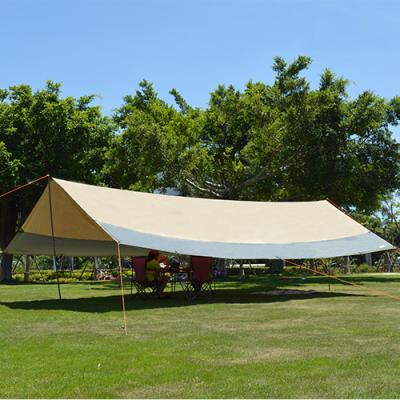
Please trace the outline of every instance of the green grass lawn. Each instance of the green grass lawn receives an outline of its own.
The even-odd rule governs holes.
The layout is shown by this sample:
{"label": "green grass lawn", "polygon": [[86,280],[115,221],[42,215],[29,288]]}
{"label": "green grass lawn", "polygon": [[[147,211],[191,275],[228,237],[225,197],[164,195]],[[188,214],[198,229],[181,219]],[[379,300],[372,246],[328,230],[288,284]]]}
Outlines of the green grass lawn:
{"label": "green grass lawn", "polygon": [[[218,284],[218,292],[214,302],[200,301],[188,303],[180,293],[173,299],[142,298],[127,296],[128,336],[123,335],[120,291],[115,283],[71,283],[62,286],[63,301],[57,300],[57,287],[53,284],[0,285],[0,397],[94,398],[127,397],[219,397],[258,397],[381,398],[398,397],[400,392],[400,301],[374,295],[366,290],[336,283],[329,290],[327,278],[307,276],[264,276],[244,279],[228,279]],[[367,288],[383,290],[400,297],[400,274],[364,274],[347,277]],[[315,289],[318,293],[311,295],[272,296],[264,292],[278,288]]]}

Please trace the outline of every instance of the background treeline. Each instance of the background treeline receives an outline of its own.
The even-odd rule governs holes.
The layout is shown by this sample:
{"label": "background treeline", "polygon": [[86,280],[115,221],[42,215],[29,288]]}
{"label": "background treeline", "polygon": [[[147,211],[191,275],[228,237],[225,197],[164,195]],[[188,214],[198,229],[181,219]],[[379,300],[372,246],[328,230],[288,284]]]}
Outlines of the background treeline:
{"label": "background treeline", "polygon": [[[396,190],[400,187],[400,149],[390,129],[400,121],[400,97],[385,99],[370,91],[363,92],[354,100],[346,93],[349,82],[326,69],[321,75],[318,87],[312,89],[301,73],[310,66],[311,58],[300,56],[290,65],[277,56],[274,61],[275,80],[269,84],[249,81],[243,91],[221,85],[211,93],[208,107],[204,109],[190,106],[176,89],[172,89],[173,106],[159,98],[151,83],[142,80],[136,93],[125,97],[122,104],[111,117],[103,115],[99,106],[93,105],[94,95],[77,98],[61,96],[61,84],[50,82],[42,89],[35,91],[27,84],[0,90],[0,193],[48,173],[56,177],[84,182],[143,191],[175,190],[183,195],[228,199],[284,201],[330,199],[352,213],[376,232],[399,245],[400,239]],[[6,245],[31,209],[42,189],[37,185],[0,201],[0,248]],[[2,256],[3,271],[10,264],[10,257]]]}

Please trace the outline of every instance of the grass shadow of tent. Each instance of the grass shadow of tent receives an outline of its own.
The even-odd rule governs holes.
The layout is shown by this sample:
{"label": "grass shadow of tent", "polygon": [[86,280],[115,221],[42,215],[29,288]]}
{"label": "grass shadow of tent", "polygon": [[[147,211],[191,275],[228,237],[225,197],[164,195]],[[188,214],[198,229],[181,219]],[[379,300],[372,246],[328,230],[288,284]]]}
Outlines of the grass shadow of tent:
{"label": "grass shadow of tent", "polygon": [[[337,280],[333,277],[312,275],[287,275],[283,276],[279,275],[264,275],[263,279],[264,279],[266,285],[271,284],[284,284],[292,286],[304,286],[304,284],[332,284],[345,285],[345,283]],[[375,275],[368,275],[348,276],[338,275],[339,278],[351,283],[363,284],[364,283],[400,283],[400,273],[395,275],[385,275],[381,276]],[[241,281],[237,281],[237,286]]]}
{"label": "grass shadow of tent", "polygon": [[[200,303],[205,304],[234,304],[269,303],[321,298],[358,297],[363,295],[357,294],[334,292],[321,292],[287,295],[271,295],[254,292],[254,287],[252,291],[246,290],[241,293],[235,293],[233,296],[232,290],[227,290],[221,289],[212,301],[205,300],[187,301],[182,293],[178,293],[174,298],[168,299],[160,299],[149,296],[140,297],[132,296],[126,296],[126,310],[133,310],[190,307]],[[58,310],[89,313],[103,313],[121,311],[121,300],[120,296],[114,295],[113,296],[91,297],[76,298],[59,300],[57,299],[52,299],[25,301],[1,302],[0,305],[5,306],[11,309],[38,310]]]}

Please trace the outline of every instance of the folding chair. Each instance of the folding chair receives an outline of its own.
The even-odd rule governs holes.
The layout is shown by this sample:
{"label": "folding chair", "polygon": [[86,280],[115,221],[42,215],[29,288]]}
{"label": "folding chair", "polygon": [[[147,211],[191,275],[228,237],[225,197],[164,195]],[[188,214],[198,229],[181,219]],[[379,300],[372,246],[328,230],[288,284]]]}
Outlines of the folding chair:
{"label": "folding chair", "polygon": [[[142,257],[136,256],[137,257],[132,257],[131,262],[132,267],[131,288],[131,296],[133,291],[133,287],[134,285],[138,294],[144,294],[148,291],[151,293],[157,293],[157,285],[153,282],[149,282],[146,278],[146,257]],[[133,271],[135,272],[135,276],[133,276]]]}
{"label": "folding chair", "polygon": [[194,299],[199,297],[203,297],[207,299],[211,299],[214,293],[212,271],[212,257],[191,256],[191,272],[187,281],[181,282],[182,287],[185,292],[186,296],[190,299]]}

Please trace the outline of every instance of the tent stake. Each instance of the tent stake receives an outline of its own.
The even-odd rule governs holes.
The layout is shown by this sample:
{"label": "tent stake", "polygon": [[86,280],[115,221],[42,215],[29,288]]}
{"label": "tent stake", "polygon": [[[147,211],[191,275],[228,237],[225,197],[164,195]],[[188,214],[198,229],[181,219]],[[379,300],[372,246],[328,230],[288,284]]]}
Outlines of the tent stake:
{"label": "tent stake", "polygon": [[53,256],[53,267],[55,270],[57,283],[59,300],[62,300],[60,284],[58,271],[56,263],[56,247],[54,229],[53,209],[52,205],[51,188],[50,184],[51,180],[51,178],[49,174],[48,176],[48,180],[49,198],[50,220],[52,236]]}
{"label": "tent stake", "polygon": [[120,277],[121,295],[122,303],[122,307],[124,324],[123,328],[126,335],[127,335],[127,328],[126,311],[125,306],[124,287],[123,274],[120,248],[120,244],[117,240],[117,253],[119,269]]}

